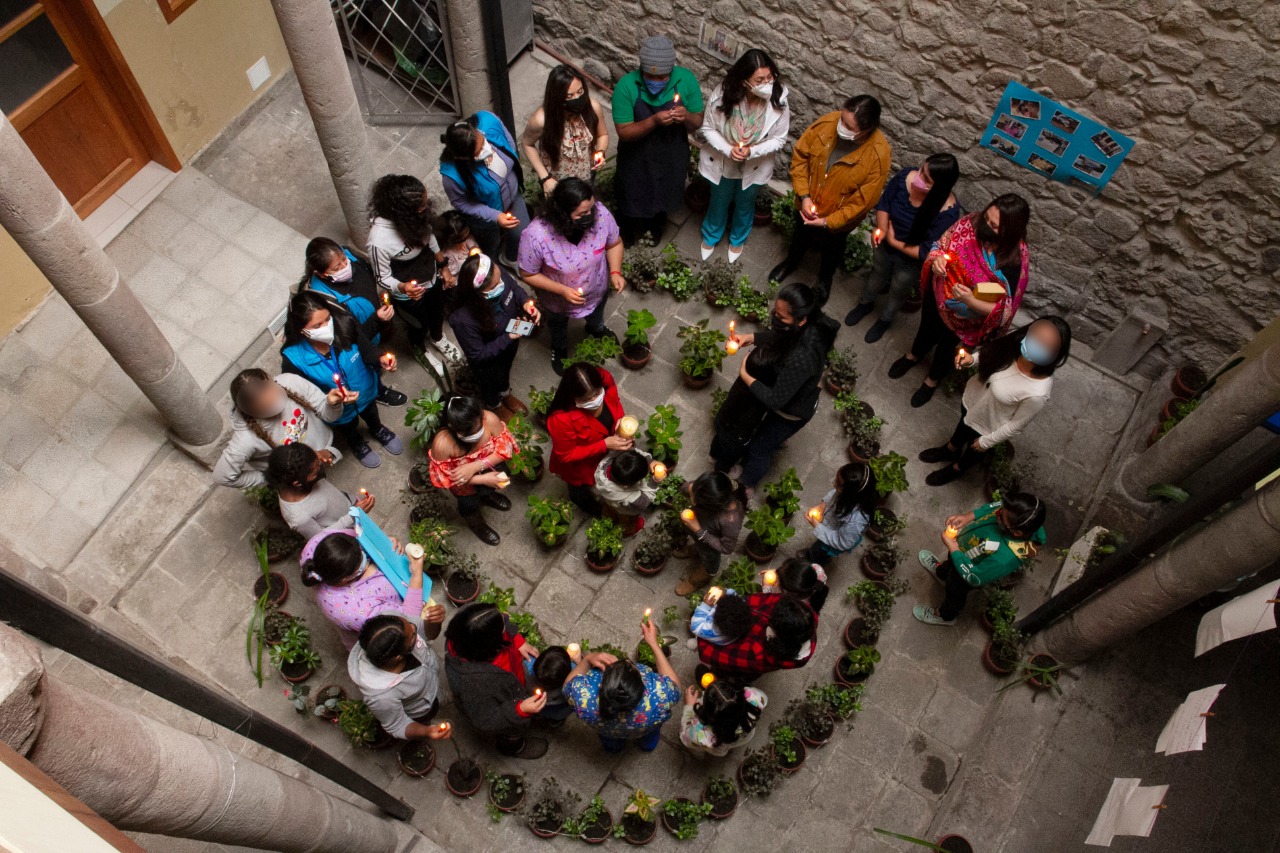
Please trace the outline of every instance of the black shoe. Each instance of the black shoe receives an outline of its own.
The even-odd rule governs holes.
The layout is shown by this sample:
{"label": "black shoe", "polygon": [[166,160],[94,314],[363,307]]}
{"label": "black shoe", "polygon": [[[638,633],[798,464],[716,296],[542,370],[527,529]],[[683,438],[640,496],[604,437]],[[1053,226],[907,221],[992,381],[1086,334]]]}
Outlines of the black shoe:
{"label": "black shoe", "polygon": [[890,367],[888,373],[889,377],[895,379],[903,377],[912,369],[917,366],[921,362],[910,359],[906,355],[896,360]]}
{"label": "black shoe", "polygon": [[551,352],[551,362],[552,368],[557,376],[563,376],[564,372],[563,360],[567,355],[567,350],[553,348]]}
{"label": "black shoe", "polygon": [[844,324],[851,327],[856,325],[863,319],[870,314],[874,307],[874,303],[858,303],[853,310],[848,312],[844,320]]}
{"label": "black shoe", "polygon": [[506,511],[510,510],[512,505],[510,500],[504,495],[498,492],[494,491],[481,494],[482,503],[499,511]]}
{"label": "black shoe", "polygon": [[396,390],[388,386],[384,386],[377,396],[375,401],[380,404],[391,407],[397,407],[404,406],[407,401],[407,396],[403,393]]}
{"label": "black shoe", "polygon": [[545,756],[549,749],[549,741],[545,738],[534,736],[527,736],[522,739],[520,747],[509,756],[512,757],[531,760]]}
{"label": "black shoe", "polygon": [[881,339],[890,326],[892,321],[878,320],[868,329],[864,339],[865,343],[874,343]]}
{"label": "black shoe", "polygon": [[818,307],[823,307],[828,301],[833,285],[831,280],[823,280],[819,279],[816,283],[813,288],[818,303]]}
{"label": "black shoe", "polygon": [[928,448],[919,453],[918,458],[925,463],[937,463],[947,461],[954,461],[956,454],[948,447],[944,444],[943,446]]}
{"label": "black shoe", "polygon": [[926,384],[922,384],[912,395],[910,402],[913,408],[920,408],[930,401],[937,389],[937,385],[931,387]]}
{"label": "black shoe", "polygon": [[928,474],[926,480],[927,485],[932,486],[941,486],[949,483],[959,478],[963,473],[951,465],[944,467]]}
{"label": "black shoe", "polygon": [[780,283],[796,271],[796,266],[790,265],[784,260],[774,267],[768,274],[768,280]]}
{"label": "black shoe", "polygon": [[495,546],[499,544],[500,540],[499,534],[486,523],[481,513],[477,511],[469,516],[462,516],[469,529],[483,542],[488,545]]}

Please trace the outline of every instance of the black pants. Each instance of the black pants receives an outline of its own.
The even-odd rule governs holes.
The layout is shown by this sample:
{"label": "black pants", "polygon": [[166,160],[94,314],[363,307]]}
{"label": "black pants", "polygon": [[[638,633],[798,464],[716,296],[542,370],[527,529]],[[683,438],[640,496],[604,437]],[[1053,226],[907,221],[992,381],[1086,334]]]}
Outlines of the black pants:
{"label": "black pants", "polygon": [[519,349],[519,343],[515,342],[494,358],[477,361],[469,361],[472,372],[478,386],[481,399],[484,405],[491,409],[496,407],[501,403],[505,393],[510,391],[510,375],[512,366]]}
{"label": "black pants", "polygon": [[960,344],[959,338],[943,321],[932,293],[926,292],[920,315],[920,325],[910,349],[911,354],[917,361],[921,360],[933,350],[933,355],[927,377],[936,383],[947,377],[954,369],[954,362],[956,351]]}
{"label": "black pants", "polygon": [[616,217],[619,227],[621,237],[626,247],[630,247],[641,237],[648,236],[656,245],[660,244],[667,224],[667,214],[663,212],[650,217],[641,217],[625,216],[620,214]]}
{"label": "black pants", "polygon": [[963,610],[969,592],[973,589],[954,567],[949,556],[945,561],[941,562],[936,572],[937,576],[944,581],[944,599],[937,612],[941,618],[950,621],[956,619]]}
{"label": "black pants", "polygon": [[713,437],[710,453],[715,460],[715,470],[726,474],[734,464],[741,462],[743,467],[740,480],[745,487],[754,488],[769,471],[774,457],[783,443],[802,429],[809,420],[790,420],[781,417],[771,410],[764,418],[752,437],[744,446],[718,434]]}
{"label": "black pants", "polygon": [[817,282],[820,300],[824,304],[829,296],[834,275],[843,260],[848,234],[832,232],[824,226],[812,226],[806,225],[797,210],[793,214],[794,229],[785,262],[788,267],[797,268],[803,261],[805,255],[810,248],[816,247],[820,253],[820,261]]}
{"label": "black pants", "polygon": [[408,337],[411,344],[419,349],[424,348],[428,337],[433,341],[439,341],[443,334],[444,312],[444,297],[442,284],[438,282],[418,300],[399,300],[394,303],[398,312],[403,312]]}
{"label": "black pants", "polygon": [[709,576],[714,577],[719,573],[723,561],[724,555],[718,550],[709,545],[704,544],[694,538],[693,544],[697,559]]}
{"label": "black pants", "polygon": [[[570,320],[568,316],[547,310],[543,315],[550,333],[551,349],[568,352],[568,324]],[[609,288],[593,311],[584,318],[587,333],[593,335],[601,333],[605,327],[604,319],[611,288]]]}
{"label": "black pants", "polygon": [[590,515],[597,516],[601,515],[602,508],[590,485],[567,485],[568,497],[575,504]]}
{"label": "black pants", "polygon": [[960,419],[954,432],[948,442],[951,446],[957,448],[958,452],[954,460],[960,470],[965,471],[982,461],[987,456],[987,451],[973,449],[973,442],[981,435],[964,421],[968,411],[962,405]]}
{"label": "black pants", "polygon": [[360,413],[358,419],[353,419],[347,423],[332,425],[332,429],[342,436],[348,446],[353,449],[359,445],[366,443],[359,433],[359,420],[363,420],[372,434],[376,434],[383,426],[376,401],[370,401]]}

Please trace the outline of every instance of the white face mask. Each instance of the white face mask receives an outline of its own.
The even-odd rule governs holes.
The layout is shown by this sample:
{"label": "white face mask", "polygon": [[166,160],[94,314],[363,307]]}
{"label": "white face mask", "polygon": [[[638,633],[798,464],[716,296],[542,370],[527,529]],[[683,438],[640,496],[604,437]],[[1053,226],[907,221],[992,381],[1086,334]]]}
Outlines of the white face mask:
{"label": "white face mask", "polygon": [[602,389],[599,394],[586,403],[578,403],[577,406],[582,409],[589,410],[593,410],[599,408],[603,403],[605,395],[605,391]]}
{"label": "white face mask", "polygon": [[324,344],[332,344],[335,338],[334,323],[332,316],[324,326],[314,329],[304,329],[302,334],[312,341]]}
{"label": "white face mask", "polygon": [[483,161],[487,160],[493,156],[495,152],[490,143],[486,139],[475,159],[479,161]]}
{"label": "white face mask", "polygon": [[329,276],[334,282],[346,282],[351,280],[353,272],[350,262],[343,267]]}
{"label": "white face mask", "polygon": [[842,139],[849,141],[853,141],[857,138],[857,134],[853,131],[849,130],[843,122],[839,121],[837,123],[837,135]]}
{"label": "white face mask", "polygon": [[774,84],[772,83],[762,84],[752,87],[751,92],[757,97],[766,100],[772,99]]}
{"label": "white face mask", "polygon": [[484,436],[485,432],[484,428],[483,421],[480,428],[477,432],[467,436],[461,436],[460,438],[463,443],[472,444],[480,440]]}

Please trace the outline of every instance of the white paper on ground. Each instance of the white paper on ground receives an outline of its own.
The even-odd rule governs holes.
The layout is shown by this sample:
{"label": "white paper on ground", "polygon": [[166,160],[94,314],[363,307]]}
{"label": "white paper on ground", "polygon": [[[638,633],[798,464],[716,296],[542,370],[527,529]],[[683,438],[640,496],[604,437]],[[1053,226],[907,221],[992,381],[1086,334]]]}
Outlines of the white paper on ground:
{"label": "white paper on ground", "polygon": [[1273,606],[1268,601],[1280,597],[1280,584],[1273,582],[1223,604],[1206,614],[1200,621],[1197,633],[1195,655],[1197,657],[1225,642],[1276,627]]}
{"label": "white paper on ground", "polygon": [[1207,738],[1207,719],[1203,715],[1211,708],[1225,684],[1218,684],[1189,693],[1183,703],[1177,707],[1159,736],[1154,752],[1167,755],[1190,751],[1201,750]]}
{"label": "white paper on ground", "polygon": [[1093,845],[1109,847],[1115,835],[1149,836],[1159,812],[1155,807],[1161,804],[1170,786],[1166,785],[1139,787],[1141,778],[1116,778],[1085,843]]}

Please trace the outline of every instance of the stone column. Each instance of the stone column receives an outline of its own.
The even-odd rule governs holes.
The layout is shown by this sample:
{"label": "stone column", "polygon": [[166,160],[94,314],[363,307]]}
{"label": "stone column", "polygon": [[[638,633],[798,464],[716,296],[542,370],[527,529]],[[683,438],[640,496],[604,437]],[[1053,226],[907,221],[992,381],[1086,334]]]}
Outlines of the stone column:
{"label": "stone column", "polygon": [[1280,483],[1272,483],[1097,595],[1036,636],[1035,645],[1062,661],[1078,662],[1088,658],[1238,578],[1271,566],[1280,550]]}
{"label": "stone column", "polygon": [[317,0],[272,0],[272,6],[331,175],[353,244],[363,252],[368,236],[367,197],[373,183],[372,154],[368,144],[363,116],[350,75],[337,24],[328,3]]}
{"label": "stone column", "polygon": [[479,0],[446,0],[445,5],[452,59],[461,115],[468,116],[480,110],[491,110],[494,100],[488,63],[488,51],[483,22],[483,14]]}
{"label": "stone column", "polygon": [[1226,448],[1240,440],[1280,408],[1280,344],[1272,346],[1238,370],[1229,381],[1215,388],[1199,407],[1156,443],[1128,462],[1122,470],[1118,482],[1120,490],[1130,500],[1147,501],[1146,493],[1150,486],[1164,483],[1177,484],[1217,456]]}
{"label": "stone column", "polygon": [[138,299],[121,278],[118,269],[96,242],[7,118],[0,114],[0,222],[121,367],[160,412],[180,441],[198,448],[214,443],[222,431],[222,419]]}
{"label": "stone column", "polygon": [[[363,810],[307,784],[235,754],[216,741],[191,735],[117,706],[46,673],[37,647],[20,632],[0,625],[0,738],[118,828],[291,853],[393,853],[413,834],[410,827]],[[435,846],[424,843],[418,849],[429,851]]]}

